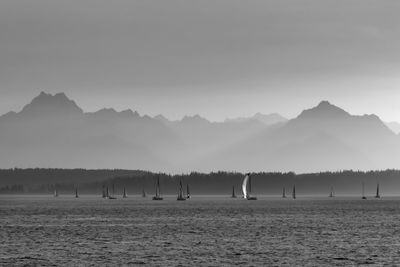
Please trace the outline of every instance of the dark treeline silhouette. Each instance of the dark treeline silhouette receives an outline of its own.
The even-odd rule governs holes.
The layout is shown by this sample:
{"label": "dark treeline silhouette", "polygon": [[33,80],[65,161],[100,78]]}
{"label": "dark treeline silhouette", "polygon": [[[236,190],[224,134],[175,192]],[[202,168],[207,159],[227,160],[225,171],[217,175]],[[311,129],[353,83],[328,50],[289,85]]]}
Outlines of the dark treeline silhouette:
{"label": "dark treeline silhouette", "polygon": [[102,181],[112,177],[127,175],[133,176],[138,175],[142,175],[145,171],[113,169],[98,169],[94,170],[80,169],[65,169],[49,168],[51,169],[43,168],[28,168],[26,169],[16,168],[10,169],[0,169],[0,187],[3,187],[7,185],[18,184],[22,184],[25,186],[35,186],[43,184],[53,184],[57,183],[64,184],[74,183],[79,184]]}
{"label": "dark treeline silhouette", "polygon": [[[234,185],[236,192],[240,195],[244,174],[235,172],[213,172],[208,174],[193,172],[189,174],[175,175],[131,170],[96,170],[74,169],[12,169],[8,170],[0,170],[0,193],[6,194],[35,193],[52,193],[56,189],[62,195],[74,193],[76,186],[81,194],[96,194],[101,195],[103,186],[109,188],[110,192],[114,188],[116,195],[122,195],[124,187],[129,195],[141,195],[143,190],[150,196],[154,194],[157,177],[160,178],[161,194],[176,194],[180,179],[185,185],[190,184],[191,194],[220,194],[230,196]],[[337,196],[344,195],[360,195],[362,189],[361,184],[365,182],[365,193],[372,196],[375,192],[377,183],[380,184],[381,195],[400,195],[400,170],[386,170],[384,171],[371,171],[367,172],[355,171],[326,172],[305,174],[296,174],[292,172],[284,173],[277,172],[273,173],[252,173],[252,188],[255,195],[281,195],[283,186],[288,190],[295,184],[298,196],[305,195],[329,195],[331,188],[333,188]]]}

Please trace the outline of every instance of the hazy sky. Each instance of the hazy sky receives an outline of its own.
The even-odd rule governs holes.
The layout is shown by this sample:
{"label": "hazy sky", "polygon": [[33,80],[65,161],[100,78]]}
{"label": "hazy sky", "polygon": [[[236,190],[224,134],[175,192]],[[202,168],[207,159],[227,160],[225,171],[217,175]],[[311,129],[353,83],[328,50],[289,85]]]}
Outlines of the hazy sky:
{"label": "hazy sky", "polygon": [[151,1],[89,0],[66,1],[48,0],[1,0],[0,5],[0,114],[13,110],[17,111],[42,90],[53,93],[64,92],[86,111],[93,111],[103,107],[114,107],[118,110],[129,108],[151,115],[162,113],[171,118],[198,113],[212,120],[220,120],[226,117],[251,115],[258,111],[263,113],[278,112],[289,117],[296,115],[303,109],[315,105],[321,100],[328,100],[355,114],[374,113],[387,121],[400,119],[400,1],[368,0],[318,0],[310,1],[298,0],[288,1],[214,0],[210,1],[170,0]]}

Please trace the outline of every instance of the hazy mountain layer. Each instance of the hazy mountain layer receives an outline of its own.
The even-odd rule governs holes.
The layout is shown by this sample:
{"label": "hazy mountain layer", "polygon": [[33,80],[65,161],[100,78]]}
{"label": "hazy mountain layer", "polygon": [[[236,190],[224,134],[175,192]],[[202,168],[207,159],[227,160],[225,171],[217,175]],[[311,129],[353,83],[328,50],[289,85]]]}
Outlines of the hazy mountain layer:
{"label": "hazy mountain layer", "polygon": [[322,101],[318,106],[305,110],[297,117],[291,120],[287,120],[278,114],[263,115],[259,113],[249,118],[228,119],[223,122],[211,122],[197,115],[185,117],[181,120],[171,121],[160,115],[153,118],[130,110],[118,112],[113,109],[104,109],[87,114],[63,93],[52,95],[43,92],[19,112],[10,112],[0,117],[0,168],[18,167],[109,168],[142,169],[157,171],[179,172],[220,170],[235,171],[293,171],[300,172],[349,169],[379,169],[400,167],[400,150],[399,137],[395,134],[375,115],[354,116],[326,101]]}

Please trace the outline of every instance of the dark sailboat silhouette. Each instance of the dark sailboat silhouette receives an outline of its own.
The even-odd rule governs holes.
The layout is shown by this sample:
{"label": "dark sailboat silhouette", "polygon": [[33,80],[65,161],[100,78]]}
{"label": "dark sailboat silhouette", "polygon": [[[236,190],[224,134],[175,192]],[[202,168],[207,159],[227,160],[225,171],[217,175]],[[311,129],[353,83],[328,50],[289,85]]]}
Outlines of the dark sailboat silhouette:
{"label": "dark sailboat silhouette", "polygon": [[187,187],[186,198],[189,199],[191,198],[189,186],[189,184],[187,184]]}
{"label": "dark sailboat silhouette", "polygon": [[112,199],[112,200],[117,198],[113,196],[112,197],[109,193],[109,189],[107,185],[106,190],[106,197],[104,198],[108,199]]}
{"label": "dark sailboat silhouette", "polygon": [[187,199],[188,198],[184,197],[183,187],[182,185],[182,181],[180,180],[179,188],[178,191],[178,195],[177,200],[179,201],[183,201]]}
{"label": "dark sailboat silhouette", "polygon": [[235,193],[235,188],[233,185],[232,189],[232,193],[231,198],[237,198],[236,194]]}
{"label": "dark sailboat silhouette", "polygon": [[378,182],[377,186],[375,198],[380,198],[379,184]]}
{"label": "dark sailboat silhouette", "polygon": [[76,186],[75,191],[75,198],[79,198],[78,192],[78,188]]}
{"label": "dark sailboat silhouette", "polygon": [[365,196],[365,185],[363,181],[362,183],[362,199],[364,200],[368,198]]}
{"label": "dark sailboat silhouette", "polygon": [[243,193],[243,197],[248,200],[257,200],[257,197],[251,195],[251,176],[249,172],[245,177],[243,181],[242,188]]}
{"label": "dark sailboat silhouette", "polygon": [[123,198],[127,198],[126,188],[124,186],[123,193]]}
{"label": "dark sailboat silhouette", "polygon": [[[156,189],[155,196],[151,199],[154,200],[163,200],[163,197],[161,197],[160,186],[159,177],[158,175],[156,185]],[[143,188],[142,196],[145,197],[145,193]]]}
{"label": "dark sailboat silhouette", "polygon": [[107,197],[106,188],[105,190],[105,185],[103,185],[102,188],[102,198],[106,198]]}
{"label": "dark sailboat silhouette", "polygon": [[146,198],[146,193],[143,187],[142,189],[142,198]]}
{"label": "dark sailboat silhouette", "polygon": [[283,187],[282,194],[282,198],[286,198],[286,192],[285,187]]}
{"label": "dark sailboat silhouette", "polygon": [[331,187],[329,196],[330,198],[334,197],[334,191],[333,187]]}
{"label": "dark sailboat silhouette", "polygon": [[295,185],[293,186],[292,197],[294,199],[296,199],[296,190]]}

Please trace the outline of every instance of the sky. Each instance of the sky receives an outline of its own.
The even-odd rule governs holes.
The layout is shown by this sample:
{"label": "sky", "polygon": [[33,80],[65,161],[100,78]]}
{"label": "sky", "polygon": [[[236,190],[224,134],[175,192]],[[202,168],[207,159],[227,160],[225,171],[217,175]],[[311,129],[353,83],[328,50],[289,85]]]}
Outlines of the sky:
{"label": "sky", "polygon": [[142,114],[156,115],[160,113],[173,120],[188,115],[199,114],[211,120],[219,121],[227,117],[250,116],[257,112],[266,113],[277,112],[289,118],[296,116],[302,110],[316,105],[322,100],[327,100],[353,114],[376,114],[386,121],[400,121],[400,2],[395,0],[281,0],[204,0],[200,1],[182,0],[157,1],[107,0],[1,0],[0,5],[0,115],[11,110],[17,111],[42,91],[51,93],[64,92],[86,111],[94,111],[104,107],[113,107],[118,110],[130,108]]}

